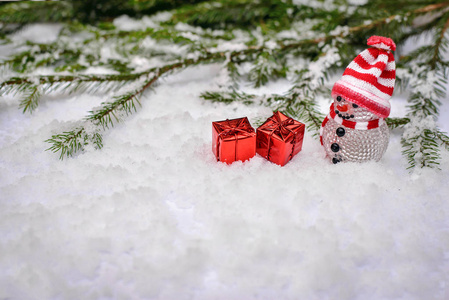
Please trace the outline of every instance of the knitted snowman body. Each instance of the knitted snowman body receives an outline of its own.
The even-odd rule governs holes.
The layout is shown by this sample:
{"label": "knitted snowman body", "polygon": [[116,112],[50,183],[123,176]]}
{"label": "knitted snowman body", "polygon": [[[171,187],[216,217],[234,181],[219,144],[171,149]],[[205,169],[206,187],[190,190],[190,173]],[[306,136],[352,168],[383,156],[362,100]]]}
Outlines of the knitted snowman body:
{"label": "knitted snowman body", "polygon": [[387,149],[389,138],[389,130],[384,120],[389,115],[390,109],[389,100],[394,90],[395,74],[394,56],[391,52],[396,47],[392,39],[374,36],[368,39],[368,45],[374,46],[359,54],[347,67],[341,79],[336,82],[332,90],[332,97],[334,101],[330,107],[330,111],[324,120],[320,132],[320,140],[328,156],[334,164],[343,161],[362,162],[372,160],[379,161]]}

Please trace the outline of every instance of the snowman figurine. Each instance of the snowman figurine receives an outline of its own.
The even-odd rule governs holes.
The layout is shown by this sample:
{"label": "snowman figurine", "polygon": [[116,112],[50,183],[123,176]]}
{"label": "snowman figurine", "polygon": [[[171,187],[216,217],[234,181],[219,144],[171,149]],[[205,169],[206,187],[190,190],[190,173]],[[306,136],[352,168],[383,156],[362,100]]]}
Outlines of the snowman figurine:
{"label": "snowman figurine", "polygon": [[395,79],[395,64],[392,52],[396,49],[395,43],[389,38],[373,36],[368,39],[368,45],[372,47],[361,52],[347,67],[341,79],[334,84],[331,95],[334,101],[331,105],[329,113],[323,121],[320,132],[320,140],[327,155],[334,164],[341,162],[362,162],[372,160],[379,161],[387,149],[389,138],[389,129],[384,119],[390,114],[390,105],[389,100],[393,94]]}

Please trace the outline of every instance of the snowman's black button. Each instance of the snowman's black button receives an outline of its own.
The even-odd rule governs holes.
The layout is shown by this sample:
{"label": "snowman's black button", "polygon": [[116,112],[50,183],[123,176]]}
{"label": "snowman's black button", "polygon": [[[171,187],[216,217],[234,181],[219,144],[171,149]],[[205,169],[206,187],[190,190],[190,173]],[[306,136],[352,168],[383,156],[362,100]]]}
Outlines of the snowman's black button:
{"label": "snowman's black button", "polygon": [[337,96],[336,100],[340,102],[342,99],[342,97],[341,96]]}
{"label": "snowman's black button", "polygon": [[337,143],[333,143],[331,146],[331,150],[334,152],[338,152],[340,149],[339,145]]}
{"label": "snowman's black button", "polygon": [[336,158],[334,157],[332,160],[333,164],[338,164],[336,163],[341,162]]}
{"label": "snowman's black button", "polygon": [[338,129],[337,127],[336,133],[338,137],[343,137],[345,134],[345,129],[343,127],[339,127]]}

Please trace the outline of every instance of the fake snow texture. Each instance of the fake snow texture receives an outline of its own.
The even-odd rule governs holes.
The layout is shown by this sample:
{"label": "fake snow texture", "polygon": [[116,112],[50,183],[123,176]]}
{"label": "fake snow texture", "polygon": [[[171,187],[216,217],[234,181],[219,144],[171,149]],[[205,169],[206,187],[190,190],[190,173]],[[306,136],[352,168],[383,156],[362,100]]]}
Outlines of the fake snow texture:
{"label": "fake snow texture", "polygon": [[[0,299],[353,299],[449,299],[449,218],[448,185],[449,155],[443,150],[442,171],[424,170],[411,174],[406,171],[406,161],[401,155],[399,133],[392,134],[389,147],[383,159],[378,163],[331,165],[318,141],[306,133],[302,150],[286,167],[279,167],[258,156],[245,163],[237,162],[231,165],[216,162],[211,149],[211,121],[247,116],[251,121],[258,117],[272,115],[268,108],[255,106],[212,104],[199,98],[199,94],[214,85],[220,73],[218,64],[189,69],[170,77],[153,91],[145,93],[140,111],[104,134],[105,148],[88,152],[60,162],[57,155],[44,151],[48,146],[44,140],[84,116],[86,112],[106,99],[98,96],[77,95],[44,101],[33,115],[21,114],[16,99],[3,99],[0,106]],[[266,89],[280,93],[288,89],[287,83],[281,81],[270,85]],[[392,112],[403,110],[405,100],[399,97],[392,102]],[[443,109],[442,128],[448,131],[447,110]],[[321,100],[327,111],[331,98]]]}

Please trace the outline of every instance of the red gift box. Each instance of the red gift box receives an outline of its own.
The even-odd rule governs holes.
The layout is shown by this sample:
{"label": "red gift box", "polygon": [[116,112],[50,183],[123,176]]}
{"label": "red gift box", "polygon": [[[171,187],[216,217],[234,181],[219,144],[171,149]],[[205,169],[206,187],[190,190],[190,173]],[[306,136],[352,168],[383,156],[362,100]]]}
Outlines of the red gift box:
{"label": "red gift box", "polygon": [[212,149],[218,161],[229,163],[239,160],[244,161],[254,157],[256,152],[256,134],[254,129],[250,124],[247,118],[245,117],[236,119],[213,122],[212,125],[213,129],[212,136]]}
{"label": "red gift box", "polygon": [[257,153],[270,161],[279,165],[283,166],[291,160],[293,156],[300,152],[302,148],[303,140],[305,129],[305,125],[279,112],[275,112],[267,121],[257,128],[257,136],[256,149]]}

